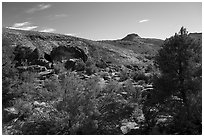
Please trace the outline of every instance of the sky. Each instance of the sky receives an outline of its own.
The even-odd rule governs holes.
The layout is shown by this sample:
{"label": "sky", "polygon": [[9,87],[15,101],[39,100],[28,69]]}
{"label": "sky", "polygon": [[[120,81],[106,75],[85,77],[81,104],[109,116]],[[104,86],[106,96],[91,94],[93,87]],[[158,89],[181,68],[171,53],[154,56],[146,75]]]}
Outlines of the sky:
{"label": "sky", "polygon": [[2,26],[15,29],[30,30],[36,31],[58,33],[76,36],[93,40],[97,40],[120,39],[131,33],[135,33],[144,38],[154,38],[163,39],[168,38],[178,32],[182,26],[186,27],[189,32],[202,32],[202,3],[200,2],[161,2],[113,2],[112,3],[106,2],[98,2],[94,3],[88,2],[79,2],[75,3],[67,2],[54,2],[56,3],[48,2],[2,2]]}

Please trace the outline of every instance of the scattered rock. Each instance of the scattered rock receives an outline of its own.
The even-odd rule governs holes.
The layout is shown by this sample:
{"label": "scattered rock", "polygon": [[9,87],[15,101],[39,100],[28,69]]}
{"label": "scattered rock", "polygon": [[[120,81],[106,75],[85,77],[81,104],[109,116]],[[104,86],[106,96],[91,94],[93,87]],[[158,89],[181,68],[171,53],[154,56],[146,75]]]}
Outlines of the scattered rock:
{"label": "scattered rock", "polygon": [[129,122],[125,123],[122,123],[123,127],[122,125],[121,128],[120,128],[123,134],[127,134],[129,132],[133,129],[139,129],[139,127],[137,123],[133,122]]}
{"label": "scattered rock", "polygon": [[38,101],[34,101],[33,105],[36,106],[47,107],[46,103],[44,102],[39,103]]}
{"label": "scattered rock", "polygon": [[38,74],[41,76],[46,76],[51,75],[55,72],[51,69],[49,70],[43,71]]}
{"label": "scattered rock", "polygon": [[7,107],[9,108],[5,108],[4,110],[11,114],[15,114],[14,115],[19,113],[19,112],[16,108],[12,107]]}
{"label": "scattered rock", "polygon": [[121,126],[120,128],[123,134],[126,134],[130,131],[128,127],[124,126]]}
{"label": "scattered rock", "polygon": [[121,94],[126,95],[127,95],[127,92],[121,92]]}
{"label": "scattered rock", "polygon": [[106,81],[102,78],[100,78],[98,83],[100,88],[103,89],[106,87]]}
{"label": "scattered rock", "polygon": [[49,61],[43,58],[42,59],[38,59],[36,62],[36,64],[39,64],[37,65],[43,66],[47,68],[52,68],[52,63]]}
{"label": "scattered rock", "polygon": [[20,66],[16,68],[20,71],[29,71],[36,72],[47,71],[47,68],[43,66],[37,65],[32,65],[28,66]]}

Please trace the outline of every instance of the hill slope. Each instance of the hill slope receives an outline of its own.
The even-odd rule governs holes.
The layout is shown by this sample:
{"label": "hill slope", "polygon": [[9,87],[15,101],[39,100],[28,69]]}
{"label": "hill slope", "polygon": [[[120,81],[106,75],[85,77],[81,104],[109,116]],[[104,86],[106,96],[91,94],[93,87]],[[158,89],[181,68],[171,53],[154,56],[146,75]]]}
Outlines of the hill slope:
{"label": "hill slope", "polygon": [[[69,59],[79,54],[77,51],[81,50],[81,56],[86,56],[93,59],[95,61],[102,60],[106,62],[117,64],[124,64],[124,65],[132,63],[137,64],[142,64],[143,62],[147,62],[146,55],[153,55],[156,53],[163,41],[162,40],[154,39],[140,38],[139,35],[136,39],[138,39],[137,42],[134,38],[134,41],[127,41],[126,39],[129,35],[125,38],[121,40],[107,41],[94,41],[66,35],[51,33],[47,33],[32,31],[28,31],[18,30],[3,28],[3,39],[8,39],[12,42],[14,47],[24,47],[30,49],[32,53],[33,51],[37,50],[39,55],[38,58],[45,58],[45,55],[53,55],[52,51],[56,48],[62,46],[67,47],[67,51],[71,53],[65,53],[69,55]],[[70,48],[74,49],[72,52]],[[75,52],[73,56],[73,52]]]}
{"label": "hill slope", "polygon": [[[38,54],[37,59],[41,58],[45,58],[50,61],[47,57],[51,56],[52,61],[58,59],[58,58],[62,59],[65,55],[67,59],[76,58],[82,58],[83,62],[90,58],[96,62],[102,60],[105,62],[110,63],[123,65],[132,64],[137,64],[141,65],[152,61],[145,58],[150,56],[151,57],[155,55],[160,48],[164,41],[159,39],[142,38],[137,34],[129,34],[125,37],[121,39],[117,40],[94,41],[71,36],[53,33],[48,33],[33,31],[14,30],[14,29],[3,28],[3,32],[2,36],[3,40],[7,39],[11,42],[13,47],[21,47],[29,49],[31,51],[24,53],[28,56],[32,55],[31,60],[33,60],[33,54]],[[199,33],[189,33],[190,36],[196,39],[201,40],[203,34]],[[60,49],[58,48],[56,52],[52,50],[62,46],[67,50]],[[63,55],[59,57],[59,54],[63,54]]]}

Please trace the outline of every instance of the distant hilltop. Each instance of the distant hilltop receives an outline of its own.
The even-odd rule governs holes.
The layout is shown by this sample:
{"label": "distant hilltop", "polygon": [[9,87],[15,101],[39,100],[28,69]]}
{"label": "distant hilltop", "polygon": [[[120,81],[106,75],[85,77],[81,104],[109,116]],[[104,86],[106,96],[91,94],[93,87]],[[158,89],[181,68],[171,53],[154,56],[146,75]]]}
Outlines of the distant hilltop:
{"label": "distant hilltop", "polygon": [[131,41],[135,41],[139,38],[141,38],[138,34],[132,33],[133,34],[129,34],[125,37],[120,40]]}

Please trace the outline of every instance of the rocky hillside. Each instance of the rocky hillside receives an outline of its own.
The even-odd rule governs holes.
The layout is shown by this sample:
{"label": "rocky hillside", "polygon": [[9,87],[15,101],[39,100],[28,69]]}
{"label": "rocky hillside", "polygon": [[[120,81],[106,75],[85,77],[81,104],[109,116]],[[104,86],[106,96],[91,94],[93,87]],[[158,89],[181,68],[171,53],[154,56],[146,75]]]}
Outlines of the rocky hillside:
{"label": "rocky hillside", "polygon": [[125,37],[121,39],[117,40],[109,41],[103,41],[103,42],[111,44],[117,47],[123,48],[124,49],[128,49],[132,51],[136,54],[151,56],[154,56],[160,48],[163,42],[163,40],[159,39],[146,38],[142,38],[137,34],[132,33],[134,34],[129,34]]}
{"label": "rocky hillside", "polygon": [[[125,134],[131,129],[140,127],[132,119],[136,106],[141,95],[134,91],[144,91],[143,96],[145,99],[147,91],[152,89],[151,81],[149,80],[151,76],[151,67],[147,67],[153,63],[151,59],[147,58],[150,51],[146,53],[142,53],[142,48],[137,41],[133,41],[119,40],[120,45],[115,43],[115,41],[95,41],[59,34],[17,30],[3,28],[3,45],[3,68],[4,76],[2,81],[9,84],[4,84],[3,91],[4,104],[3,105],[3,130],[4,134],[57,134],[73,134]],[[144,119],[141,109],[137,108],[139,112],[136,117]],[[140,38],[140,41],[144,47],[151,44],[144,43],[147,39]],[[118,104],[114,113],[109,107],[113,105]],[[14,97],[8,91],[11,84]],[[86,108],[91,110],[81,109],[81,105]],[[130,41],[130,47],[125,46]],[[70,107],[71,111],[68,111],[67,104]],[[19,79],[14,80],[13,75]],[[152,49],[148,48],[144,50],[151,50]],[[11,103],[12,98],[15,102]],[[97,112],[95,107],[97,104]],[[112,87],[115,87],[113,92]],[[112,118],[112,115],[117,118]]]}
{"label": "rocky hillside", "polygon": [[[83,61],[86,61],[88,57],[96,61],[102,60],[107,63],[124,64],[124,65],[133,63],[136,64],[143,64],[143,62],[147,62],[146,56],[155,54],[159,48],[163,41],[158,39],[153,39],[141,38],[136,34],[131,34],[120,40],[108,41],[93,41],[76,37],[59,34],[49,33],[45,33],[33,31],[28,31],[18,30],[3,28],[3,39],[7,38],[13,43],[13,47],[22,47],[31,50],[31,53],[26,52],[25,54],[30,54],[35,51],[37,55],[35,60],[40,58],[45,59],[49,61],[49,57],[53,62],[57,58],[61,58],[62,52],[68,58],[82,58]],[[65,48],[60,51],[61,46]],[[58,50],[56,53],[53,49]],[[26,56],[30,57],[29,55]]]}
{"label": "rocky hillside", "polygon": [[[22,62],[26,61],[32,65],[40,65],[45,64],[44,66],[51,66],[53,63],[70,61],[75,64],[76,60],[82,60],[84,63],[88,60],[92,60],[96,65],[101,66],[107,66],[113,64],[123,66],[136,66],[139,68],[144,69],[153,64],[152,59],[157,52],[160,48],[163,42],[164,41],[160,39],[142,38],[137,34],[129,34],[125,37],[121,39],[115,40],[94,41],[71,36],[53,33],[46,33],[34,31],[28,31],[18,30],[3,28],[3,35],[2,33],[3,40],[6,39],[12,43],[12,45],[15,49],[15,60]],[[203,34],[199,33],[190,33],[189,35],[197,40],[201,40]]]}

